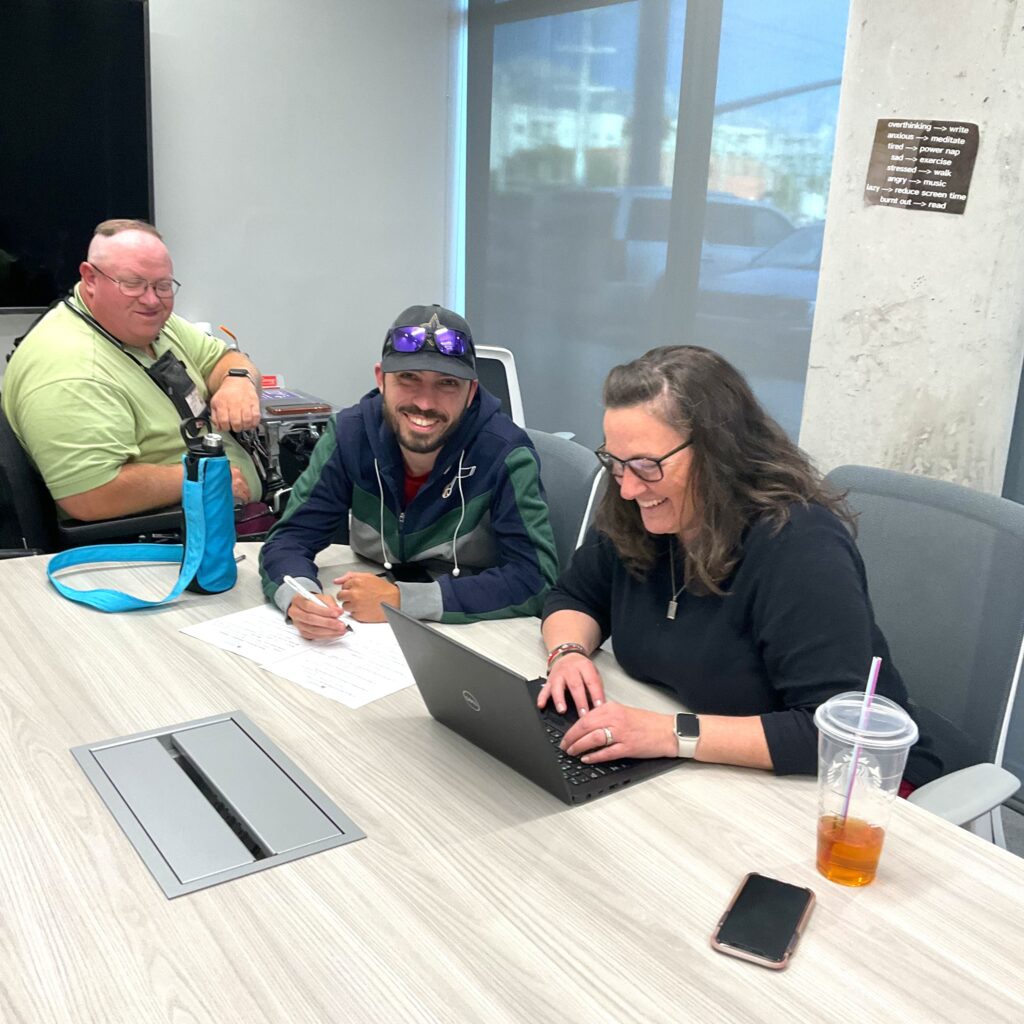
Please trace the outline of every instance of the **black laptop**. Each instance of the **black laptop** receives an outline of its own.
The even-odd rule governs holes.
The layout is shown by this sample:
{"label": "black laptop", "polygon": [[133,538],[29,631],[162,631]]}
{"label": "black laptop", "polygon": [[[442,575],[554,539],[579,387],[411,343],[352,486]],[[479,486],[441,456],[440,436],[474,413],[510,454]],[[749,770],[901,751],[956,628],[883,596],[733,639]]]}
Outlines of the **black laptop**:
{"label": "black laptop", "polygon": [[429,712],[438,721],[570,805],[585,802],[678,766],[679,758],[624,759],[599,765],[587,765],[559,750],[560,739],[578,718],[572,710],[561,716],[550,707],[540,712],[535,703],[544,679],[528,680],[393,607],[383,607]]}

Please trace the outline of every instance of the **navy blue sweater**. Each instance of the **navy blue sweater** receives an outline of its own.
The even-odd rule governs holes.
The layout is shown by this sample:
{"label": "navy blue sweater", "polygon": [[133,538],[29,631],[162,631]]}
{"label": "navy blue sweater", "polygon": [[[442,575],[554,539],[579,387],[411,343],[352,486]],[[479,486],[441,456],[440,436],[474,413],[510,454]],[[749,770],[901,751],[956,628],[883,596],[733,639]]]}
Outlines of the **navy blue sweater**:
{"label": "navy blue sweater", "polygon": [[[296,483],[284,515],[271,532],[261,552],[261,579],[266,596],[285,608],[292,594],[281,585],[284,574],[316,582],[315,554],[332,542],[350,543],[356,553],[377,562],[416,563],[434,582],[400,582],[401,607],[414,617],[452,622],[539,614],[543,598],[557,574],[557,556],[540,479],[538,457],[526,433],[501,412],[498,401],[481,387],[452,435],[441,450],[429,478],[404,509],[404,465],[398,442],[383,417],[381,395],[376,389],[336,416],[315,449],[309,466]],[[457,561],[460,576],[450,574]]]}
{"label": "navy blue sweater", "polygon": [[[673,690],[687,707],[698,713],[738,716],[760,715],[776,774],[816,773],[817,731],[812,718],[817,706],[840,691],[863,690],[872,656],[884,659],[877,692],[908,708],[907,690],[891,660],[886,640],[875,623],[861,557],[843,522],[821,506],[792,506],[788,523],[774,536],[771,523],[761,520],[746,532],[738,565],[724,585],[725,596],[681,594],[675,621],[665,617],[671,588],[667,537],[658,537],[658,561],[643,581],[630,575],[608,538],[592,530],[546,601],[544,615],[564,608],[584,612],[597,621],[603,637],[613,636],[615,658],[632,677]],[[927,762],[926,740],[911,753],[907,777],[918,784],[938,774]],[[682,560],[676,553],[677,576]]]}

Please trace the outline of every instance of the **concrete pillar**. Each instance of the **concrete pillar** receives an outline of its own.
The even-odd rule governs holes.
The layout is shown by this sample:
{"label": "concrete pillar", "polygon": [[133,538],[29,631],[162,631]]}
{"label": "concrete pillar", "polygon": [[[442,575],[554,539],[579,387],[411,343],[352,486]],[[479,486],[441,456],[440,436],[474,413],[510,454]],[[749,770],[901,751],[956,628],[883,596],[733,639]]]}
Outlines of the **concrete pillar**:
{"label": "concrete pillar", "polygon": [[[800,442],[824,471],[851,462],[915,472],[999,494],[1002,487],[1024,353],[1024,4],[1018,0],[852,0],[829,203]],[[978,123],[980,143],[965,212],[961,215],[864,205],[865,179],[877,120],[890,117]]]}

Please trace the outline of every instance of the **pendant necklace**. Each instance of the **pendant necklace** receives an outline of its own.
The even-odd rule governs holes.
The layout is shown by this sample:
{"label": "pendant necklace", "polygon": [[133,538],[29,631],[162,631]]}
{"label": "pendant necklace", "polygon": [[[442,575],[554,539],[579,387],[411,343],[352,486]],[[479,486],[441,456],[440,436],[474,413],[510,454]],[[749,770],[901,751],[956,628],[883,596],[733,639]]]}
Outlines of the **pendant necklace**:
{"label": "pendant necklace", "polygon": [[685,581],[678,589],[676,588],[674,566],[674,551],[675,543],[674,539],[670,546],[670,571],[671,585],[673,593],[668,603],[666,617],[669,620],[675,620],[678,608],[678,598],[683,589],[685,589]]}

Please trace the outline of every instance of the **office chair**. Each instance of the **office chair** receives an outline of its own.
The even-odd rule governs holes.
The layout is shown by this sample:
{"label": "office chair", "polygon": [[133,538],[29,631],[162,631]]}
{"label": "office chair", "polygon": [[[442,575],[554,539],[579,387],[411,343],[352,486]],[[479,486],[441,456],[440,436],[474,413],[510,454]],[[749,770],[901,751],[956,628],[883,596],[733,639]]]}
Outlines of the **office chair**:
{"label": "office chair", "polygon": [[526,428],[520,388],[513,354],[510,350],[497,346],[479,345],[475,347],[476,353],[476,366],[481,385],[498,399],[502,409],[519,427]]}
{"label": "office chair", "polygon": [[578,443],[559,435],[527,428],[527,432],[541,459],[541,476],[547,498],[560,569],[564,571],[569,565],[574,551],[580,544],[593,515],[594,504],[603,476],[600,466],[592,452]]}
{"label": "office chair", "polygon": [[58,550],[55,505],[41,477],[29,460],[1,408],[0,410],[0,547],[3,551],[3,557],[12,557],[21,554],[34,554]]}
{"label": "office chair", "polygon": [[865,563],[875,618],[889,642],[893,660],[906,683],[922,733],[930,738],[946,774],[914,792],[909,800],[1006,847],[998,807],[1018,790],[1021,781],[1001,767],[1024,648],[1024,506],[953,484],[877,468],[843,465],[825,478],[834,489],[845,491],[851,508],[857,513],[857,544]]}
{"label": "office chair", "polygon": [[182,527],[181,506],[96,522],[59,519],[56,506],[40,475],[24,450],[1,408],[0,410],[0,548],[2,557],[53,552],[87,544],[134,540],[155,535],[180,535]]}

